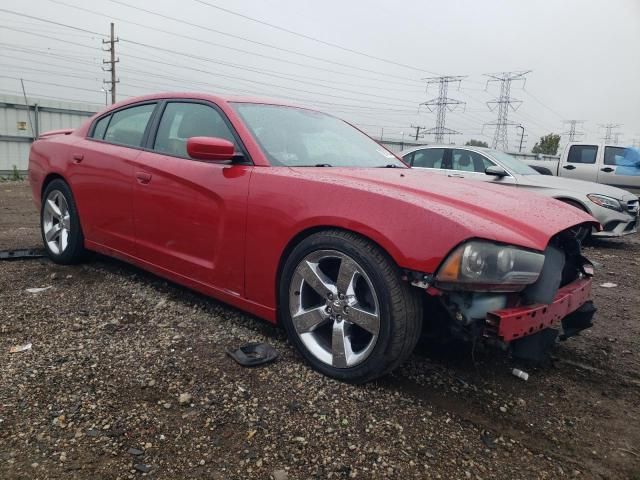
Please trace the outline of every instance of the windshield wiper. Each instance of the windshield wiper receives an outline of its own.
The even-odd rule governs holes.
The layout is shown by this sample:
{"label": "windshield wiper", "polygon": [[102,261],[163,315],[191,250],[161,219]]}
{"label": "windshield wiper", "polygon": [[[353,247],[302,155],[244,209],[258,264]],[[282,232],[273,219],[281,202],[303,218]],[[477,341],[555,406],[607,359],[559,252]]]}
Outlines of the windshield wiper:
{"label": "windshield wiper", "polygon": [[387,164],[385,165],[380,166],[377,168],[403,168],[396,164]]}
{"label": "windshield wiper", "polygon": [[332,167],[332,165],[328,163],[317,163],[319,164],[315,164],[314,167]]}

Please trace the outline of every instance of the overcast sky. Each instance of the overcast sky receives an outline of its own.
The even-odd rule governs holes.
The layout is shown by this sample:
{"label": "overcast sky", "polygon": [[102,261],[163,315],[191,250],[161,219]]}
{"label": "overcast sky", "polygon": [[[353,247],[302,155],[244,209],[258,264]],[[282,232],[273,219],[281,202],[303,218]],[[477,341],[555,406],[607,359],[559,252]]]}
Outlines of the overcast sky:
{"label": "overcast sky", "polygon": [[[449,97],[466,102],[466,106],[447,113],[446,127],[463,133],[449,139],[461,143],[472,137],[492,143],[493,127],[481,127],[497,117],[485,103],[498,95],[498,84],[489,84],[487,91],[485,73],[531,70],[524,82],[513,82],[511,96],[522,101],[517,111],[509,113],[509,120],[523,125],[528,135],[526,146],[529,150],[541,134],[566,131],[563,120],[583,119],[586,139],[595,140],[604,134],[599,124],[619,123],[622,143],[640,142],[640,0],[584,1],[458,1],[270,0],[193,0],[144,2],[140,0],[24,0],[20,2],[3,2],[0,8],[106,35],[113,20],[118,37],[118,98],[159,91],[200,91],[247,94],[289,99],[294,103],[312,105],[356,123],[372,135],[408,139],[414,131],[410,125],[435,126],[435,114],[418,105],[438,95],[434,85],[425,92],[424,78],[439,75],[465,75],[459,87],[451,84]],[[104,104],[102,61],[105,57],[99,35],[0,11],[0,93],[21,93],[18,77],[24,78],[28,95]],[[213,7],[223,8],[316,39],[307,39]],[[513,127],[509,131],[510,148],[516,148],[520,134]]]}

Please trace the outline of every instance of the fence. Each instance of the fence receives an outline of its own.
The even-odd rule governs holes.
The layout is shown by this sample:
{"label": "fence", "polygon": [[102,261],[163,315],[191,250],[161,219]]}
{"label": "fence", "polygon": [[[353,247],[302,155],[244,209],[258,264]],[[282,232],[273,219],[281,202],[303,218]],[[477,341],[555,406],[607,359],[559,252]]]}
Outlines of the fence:
{"label": "fence", "polygon": [[30,144],[40,133],[52,130],[68,128],[76,128],[87,118],[103,107],[90,104],[78,104],[41,99],[29,99],[28,109],[23,97],[11,95],[0,95],[0,175],[4,176],[16,169],[22,173],[26,172],[28,164],[28,155]]}

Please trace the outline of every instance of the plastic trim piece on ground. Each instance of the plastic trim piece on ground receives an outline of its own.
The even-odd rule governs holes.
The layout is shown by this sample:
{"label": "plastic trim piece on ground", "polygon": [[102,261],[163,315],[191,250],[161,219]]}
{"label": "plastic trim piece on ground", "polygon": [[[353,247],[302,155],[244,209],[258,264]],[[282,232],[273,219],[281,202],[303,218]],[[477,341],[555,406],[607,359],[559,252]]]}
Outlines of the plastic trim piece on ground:
{"label": "plastic trim piece on ground", "polygon": [[241,365],[247,367],[251,367],[266,364],[272,362],[278,358],[279,354],[274,348],[267,344],[263,343],[248,343],[235,350],[228,348],[226,351],[228,355]]}
{"label": "plastic trim piece on ground", "polygon": [[14,250],[0,250],[0,260],[13,260],[33,258],[41,258],[45,256],[45,251],[41,249],[18,249]]}

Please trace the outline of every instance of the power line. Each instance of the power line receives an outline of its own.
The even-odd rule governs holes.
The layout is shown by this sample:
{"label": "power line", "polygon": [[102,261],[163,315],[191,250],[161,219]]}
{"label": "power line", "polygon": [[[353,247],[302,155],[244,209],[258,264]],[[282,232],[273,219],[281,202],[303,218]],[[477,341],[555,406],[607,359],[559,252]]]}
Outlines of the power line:
{"label": "power line", "polygon": [[[367,58],[410,69],[415,71],[438,75],[438,73],[433,72],[423,69],[373,55],[353,49],[334,43],[323,40],[298,32],[261,20],[240,13],[202,0],[193,0],[196,2],[211,8],[217,9],[225,12],[278,30],[328,46],[365,57]],[[116,0],[108,0],[118,3]]]}
{"label": "power line", "polygon": [[[275,57],[247,50],[216,43],[188,35],[183,34],[136,22],[130,20],[109,15],[75,5],[70,4],[57,0],[48,0],[51,2],[90,13],[101,17],[108,16],[115,20],[160,32],[195,41],[251,55],[307,68],[314,68],[327,71],[324,67],[296,62],[279,57]],[[419,82],[415,79],[409,79],[400,76],[368,69],[317,57],[311,56],[307,54],[277,47],[240,36],[223,32],[204,26],[196,24],[172,17],[162,15],[156,12],[127,5],[131,8],[144,11],[148,13],[156,15],[193,27],[199,28],[240,39],[245,41],[294,54],[337,65],[342,67],[397,79],[408,81]],[[349,75],[343,72],[334,72],[334,73]]]}
{"label": "power line", "polygon": [[[63,88],[69,88],[75,90],[87,91],[94,93],[97,91],[91,89],[69,85],[54,83],[47,81],[42,81],[34,79],[24,78],[23,81],[28,82],[51,86],[55,86]],[[21,77],[17,77],[2,75],[0,75],[0,79],[1,78],[16,80],[21,80]]]}
{"label": "power line", "polygon": [[557,116],[561,119],[566,118],[566,117],[562,115],[555,110],[545,104],[536,97],[530,92],[527,90],[523,88],[523,91],[535,101],[548,110]]}
{"label": "power line", "polygon": [[[347,68],[352,68],[361,69],[352,65],[343,63],[328,59],[311,55],[301,52],[277,46],[267,43],[258,41],[245,37],[211,28],[159,13],[155,11],[131,5],[125,2],[118,0],[107,0],[107,1],[163,18],[205,30],[225,36],[244,41],[265,47],[312,59],[337,65]],[[365,69],[364,71],[386,75],[388,74]],[[65,4],[58,0],[50,0],[58,3]],[[395,65],[403,65],[392,62]],[[407,68],[414,68],[407,65]],[[422,71],[420,68],[415,70]]]}
{"label": "power line", "polygon": [[[61,101],[66,101],[83,104],[91,104],[92,101],[73,98],[61,96],[55,95],[57,96],[52,96],[44,94],[35,93],[30,91],[30,96],[33,101],[34,98],[51,99],[58,101],[63,100]],[[0,89],[0,92],[3,93],[13,95],[19,95],[21,93],[16,90],[4,89]]]}
{"label": "power line", "polygon": [[493,112],[497,105],[498,113],[498,118],[493,122],[486,123],[485,125],[491,125],[495,126],[495,130],[492,145],[494,149],[499,147],[504,150],[509,150],[507,130],[509,126],[517,124],[508,121],[508,115],[509,109],[516,111],[523,101],[512,99],[510,93],[512,81],[521,81],[526,82],[525,75],[531,71],[503,72],[495,74],[485,74],[490,78],[487,81],[487,89],[490,82],[500,82],[500,96],[486,103]]}
{"label": "power line", "polygon": [[[281,88],[285,88],[289,90],[316,95],[321,95],[327,97],[357,101],[365,101],[351,97],[348,97],[321,92],[305,90],[293,87],[288,87],[275,84],[220,73],[216,71],[215,76],[218,77],[225,77],[235,79],[239,78],[247,82],[263,85]],[[161,47],[125,39],[126,38],[121,38],[121,42],[126,42],[145,47],[170,53],[211,63],[222,63],[215,60],[205,57],[189,54],[187,53]],[[382,105],[399,107],[399,104],[393,103],[383,102],[368,100],[367,102]],[[198,70],[204,73],[211,74],[211,72],[190,67],[189,70]],[[155,63],[163,63],[161,62],[155,61]],[[135,58],[131,54],[130,57]]]}
{"label": "power line", "polygon": [[[183,66],[182,68],[203,73],[209,75],[245,81],[250,83],[296,91],[313,95],[320,95],[324,97],[329,97],[360,102],[365,100],[339,95],[335,95],[327,93],[307,90],[254,80],[236,76],[224,74],[219,72],[214,74],[209,71],[192,67]],[[129,40],[122,38],[121,41],[130,43],[141,46],[166,52],[176,55],[213,63],[218,63],[237,68],[242,68],[235,65],[200,56],[192,55],[187,53],[146,44]],[[394,107],[401,106],[396,103],[383,102],[367,100],[368,103],[373,103]],[[92,48],[86,45],[60,39],[54,39],[61,42],[79,46],[86,48]],[[175,66],[175,62],[161,62],[153,59],[153,63],[162,64],[169,66]],[[130,55],[128,56],[145,61],[150,61],[147,58]],[[385,109],[389,111],[404,112],[414,114],[406,110],[397,110]],[[47,36],[33,33],[29,34],[47,38]],[[370,96],[377,96],[362,92],[361,95]],[[20,30],[7,27],[11,30]],[[318,85],[322,87],[329,88],[322,85]],[[352,105],[343,105],[347,107]],[[304,101],[309,101],[305,98]]]}
{"label": "power line", "polygon": [[104,37],[108,36],[101,33],[86,29],[46,19],[14,11],[0,8],[0,12],[7,13],[18,16],[52,24],[60,26],[78,31],[95,34]]}
{"label": "power line", "polygon": [[424,131],[427,134],[433,134],[435,143],[443,143],[444,135],[460,134],[460,132],[445,127],[447,110],[452,110],[466,103],[448,97],[448,88],[450,83],[460,83],[464,77],[460,76],[441,76],[426,79],[428,92],[429,85],[438,84],[438,97],[427,101],[423,103],[430,112],[436,111],[436,127]]}
{"label": "power line", "polygon": [[[300,83],[320,86],[336,90],[335,84],[339,84],[356,87],[360,89],[365,88],[369,89],[382,90],[401,91],[406,92],[407,88],[414,88],[416,87],[393,88],[362,84],[363,83],[356,84],[337,80],[334,78],[330,79],[331,85],[324,85],[316,83],[303,81],[297,79],[312,80],[315,82],[322,81],[327,81],[314,77],[290,73],[284,73],[280,70],[273,70],[251,66],[242,65],[219,60],[215,60],[218,64],[241,70],[257,73]],[[393,97],[384,97],[380,96],[380,98],[394,99],[401,100]],[[353,92],[352,90],[338,89],[342,91]],[[136,46],[129,45],[129,48],[136,49]],[[177,67],[186,68],[180,65],[174,65]],[[364,77],[354,76],[354,78],[366,78]],[[148,53],[145,48],[145,53],[148,58]],[[165,58],[156,56],[156,58]]]}
{"label": "power line", "polygon": [[52,40],[72,45],[79,46],[85,48],[93,49],[95,48],[88,45],[58,38],[51,37],[47,35],[43,34],[39,34],[37,33],[15,28],[6,26],[1,26],[0,24],[0,29],[4,29],[22,33],[39,37],[44,38],[48,40]]}

